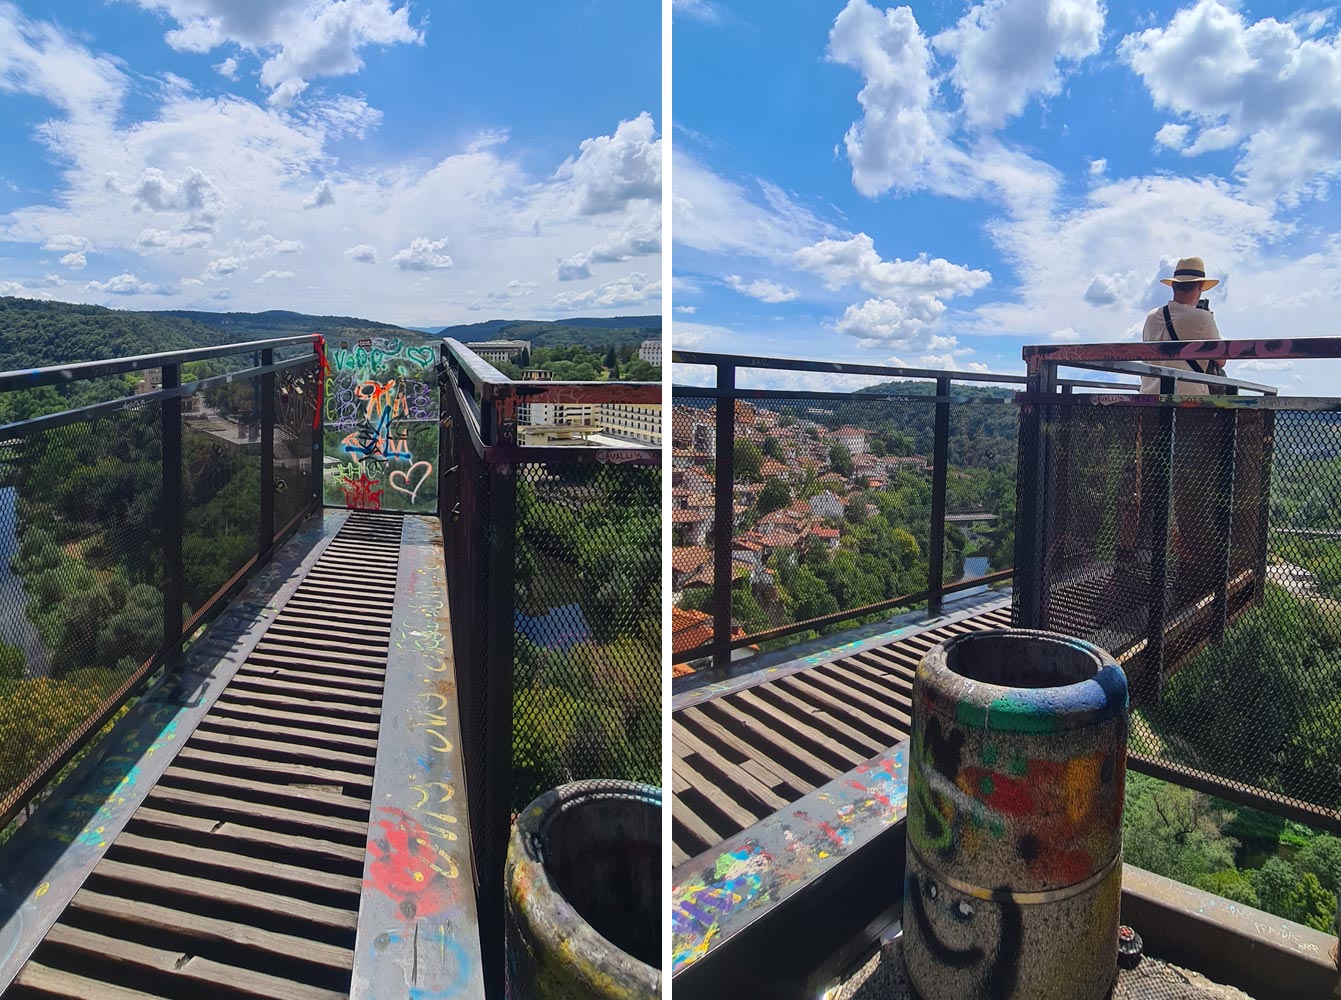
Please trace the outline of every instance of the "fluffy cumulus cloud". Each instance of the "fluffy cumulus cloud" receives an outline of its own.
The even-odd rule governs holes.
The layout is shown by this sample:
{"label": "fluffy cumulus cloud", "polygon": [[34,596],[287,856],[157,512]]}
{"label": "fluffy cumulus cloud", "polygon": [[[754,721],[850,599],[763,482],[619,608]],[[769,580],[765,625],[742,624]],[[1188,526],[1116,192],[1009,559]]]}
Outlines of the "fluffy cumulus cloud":
{"label": "fluffy cumulus cloud", "polygon": [[553,298],[553,305],[565,311],[576,311],[595,308],[602,309],[640,305],[657,302],[660,298],[661,282],[652,278],[645,272],[634,272],[604,283],[581,293],[561,293]]}
{"label": "fluffy cumulus cloud", "polygon": [[1120,54],[1144,82],[1157,106],[1183,118],[1160,129],[1155,141],[1190,156],[1230,147],[1239,150],[1236,173],[1255,196],[1297,196],[1321,192],[1320,183],[1341,174],[1341,31],[1334,23],[1328,36],[1325,23],[1296,24],[1269,18],[1251,21],[1237,6],[1214,0],[1201,0],[1177,13],[1168,24],[1126,36],[1119,45]]}
{"label": "fluffy cumulus cloud", "polygon": [[882,12],[863,0],[850,0],[830,29],[828,58],[858,71],[865,83],[857,98],[865,115],[847,131],[844,141],[853,169],[853,182],[861,193],[872,196],[893,188],[912,189],[921,186],[923,171],[944,157],[946,122],[931,106],[934,94],[932,53],[911,9],[903,6]]}
{"label": "fluffy cumulus cloud", "polygon": [[[0,221],[0,242],[6,243],[8,289],[135,306],[135,296],[154,296],[145,307],[213,308],[227,292],[231,308],[271,308],[274,289],[283,288],[286,307],[309,312],[358,314],[418,325],[466,320],[471,304],[527,299],[554,313],[573,307],[597,312],[655,300],[660,262],[660,139],[650,114],[630,113],[571,141],[571,152],[539,167],[536,154],[499,129],[465,137],[430,161],[362,156],[355,162],[338,154],[337,144],[376,132],[383,115],[366,100],[316,88],[289,104],[226,93],[227,72],[260,77],[266,62],[296,70],[262,85],[277,94],[284,81],[328,76],[378,37],[372,22],[412,24],[406,6],[367,0],[249,2],[214,0],[143,2],[167,20],[171,43],[182,49],[220,51],[226,73],[197,89],[146,82],[163,79],[91,50],[88,43],[0,1],[0,93],[22,93],[43,109],[28,133],[9,137],[25,154],[46,157],[56,176],[48,192],[36,196],[16,191]],[[303,10],[352,25],[320,65],[298,59],[307,42],[284,27]],[[84,281],[54,287],[47,280],[52,271],[79,272]],[[560,282],[560,261],[573,272]]]}
{"label": "fluffy cumulus cloud", "polygon": [[613,134],[586,139],[581,144],[579,154],[562,165],[556,176],[573,183],[577,210],[584,214],[601,214],[622,210],[632,201],[659,201],[661,194],[661,142],[650,114],[644,112],[635,119],[622,122]]}
{"label": "fluffy cumulus cloud", "polygon": [[1098,0],[991,0],[970,8],[955,27],[935,36],[934,47],[955,58],[949,77],[962,98],[965,117],[972,127],[989,130],[998,128],[1021,111],[1034,95],[1055,95],[1061,91],[1062,77],[1058,62],[1077,62],[1098,52],[1105,16],[1105,6]]}
{"label": "fluffy cumulus cloud", "polygon": [[940,298],[972,293],[991,282],[989,271],[968,268],[941,258],[930,259],[924,254],[911,261],[882,259],[875,249],[873,239],[865,233],[859,233],[847,240],[826,239],[798,251],[794,257],[799,266],[818,275],[831,290],[853,285],[875,295],[890,297],[905,293],[928,294]]}
{"label": "fluffy cumulus cloud", "polygon": [[796,290],[768,279],[758,279],[746,282],[739,274],[726,276],[726,284],[733,290],[768,304],[778,304],[797,298],[799,294]]}
{"label": "fluffy cumulus cloud", "polygon": [[451,268],[454,264],[451,256],[441,252],[448,245],[448,240],[444,238],[434,240],[421,236],[413,239],[410,244],[393,255],[391,261],[402,270],[411,271],[428,271]]}
{"label": "fluffy cumulus cloud", "polygon": [[955,346],[955,339],[936,336],[933,331],[947,307],[944,302],[928,294],[908,296],[902,300],[870,299],[861,304],[849,306],[834,326],[839,332],[857,338],[861,347],[879,347],[892,350],[923,351]]}
{"label": "fluffy cumulus cloud", "polygon": [[[287,105],[305,91],[312,79],[356,73],[362,66],[361,50],[369,46],[423,43],[423,30],[411,23],[408,5],[396,7],[388,0],[135,0],[141,7],[163,15],[175,25],[164,37],[174,49],[202,54],[224,46],[234,46],[261,59],[259,78],[274,104]],[[230,56],[218,69],[230,79],[238,71],[237,56]]]}

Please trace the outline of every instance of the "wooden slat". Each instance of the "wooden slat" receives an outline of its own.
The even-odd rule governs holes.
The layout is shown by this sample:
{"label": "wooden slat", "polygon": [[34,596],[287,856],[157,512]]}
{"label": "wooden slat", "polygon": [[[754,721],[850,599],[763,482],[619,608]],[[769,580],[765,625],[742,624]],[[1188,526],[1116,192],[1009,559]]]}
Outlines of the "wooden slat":
{"label": "wooden slat", "polygon": [[[295,727],[256,721],[249,718],[236,718],[212,713],[199,727],[206,731],[236,735],[269,736],[292,739],[296,731]],[[303,739],[311,743],[325,745],[352,753],[367,752],[371,757],[376,751],[377,739],[356,736],[344,733],[333,733],[304,727],[301,731]]]}
{"label": "wooden slat", "polygon": [[226,691],[216,703],[215,712],[206,720],[206,724],[215,722],[214,713],[224,715],[231,721],[236,719],[273,721],[279,724],[290,723],[297,729],[320,731],[324,737],[328,732],[375,740],[379,727],[378,722],[343,718],[326,714],[316,715],[305,712],[286,711],[278,707],[281,699],[266,699],[269,703],[263,707],[244,703],[231,701]]}
{"label": "wooden slat", "polygon": [[221,821],[142,806],[132,821],[132,829],[141,830],[137,823],[160,829],[207,835],[221,844],[228,841],[236,841],[254,846],[260,849],[278,848],[313,856],[356,863],[360,870],[366,854],[366,845],[354,846],[321,838],[265,829],[234,821]]}
{"label": "wooden slat", "polygon": [[180,751],[178,759],[184,766],[197,765],[191,769],[207,773],[214,771],[240,777],[244,772],[264,776],[261,780],[282,781],[286,784],[338,785],[343,787],[371,790],[373,780],[370,775],[281,761],[225,754],[198,748],[189,744]]}
{"label": "wooden slat", "polygon": [[149,800],[160,806],[175,807],[189,807],[221,817],[234,816],[255,821],[268,821],[296,825],[311,830],[346,835],[361,841],[366,838],[366,823],[269,805],[259,811],[251,804],[222,796],[159,785],[149,793]]}
{"label": "wooden slat", "polygon": [[197,983],[205,997],[225,986],[252,996],[284,1000],[343,1000],[344,994],[182,953],[114,938],[58,923],[47,936],[46,942],[85,953],[91,962],[103,960],[125,967],[132,972],[137,968],[178,977],[186,984]]}
{"label": "wooden slat", "polygon": [[110,856],[122,856],[121,852],[136,852],[160,858],[159,867],[166,870],[171,865],[185,862],[225,873],[244,872],[273,882],[286,882],[301,886],[310,886],[357,896],[361,888],[361,880],[356,877],[339,875],[319,868],[267,860],[236,851],[224,851],[198,846],[178,840],[168,840],[125,832],[116,841]]}
{"label": "wooden slat", "polygon": [[313,761],[319,764],[344,764],[354,769],[367,770],[370,774],[375,762],[365,754],[344,752],[309,747],[256,737],[199,731],[192,736],[191,744],[202,747],[207,746],[231,752],[249,751],[257,755],[269,755],[278,758]]}
{"label": "wooden slat", "polygon": [[779,729],[784,731],[789,739],[796,742],[804,741],[809,744],[811,753],[829,759],[835,758],[842,765],[837,773],[847,770],[869,758],[870,754],[862,754],[831,738],[791,715],[782,713],[749,690],[737,692],[733,699],[740,707],[748,709],[769,720]]}
{"label": "wooden slat", "polygon": [[706,739],[723,744],[745,757],[752,764],[768,773],[771,780],[762,779],[775,789],[785,785],[793,789],[798,797],[813,790],[816,786],[774,760],[761,756],[758,748],[742,740],[719,722],[705,713],[698,706],[676,713],[675,723],[695,726]]}
{"label": "wooden slat", "polygon": [[64,998],[71,1000],[100,1000],[165,1000],[161,994],[145,992],[91,979],[62,970],[50,968],[35,961],[28,961],[15,980],[17,984],[40,992],[48,996]]}
{"label": "wooden slat", "polygon": [[254,889],[233,883],[224,883],[197,876],[146,868],[134,864],[104,859],[93,872],[94,879],[106,879],[148,889],[161,890],[187,897],[208,907],[221,900],[238,905],[257,909],[329,928],[352,931],[357,925],[357,911],[317,904],[298,898]]}

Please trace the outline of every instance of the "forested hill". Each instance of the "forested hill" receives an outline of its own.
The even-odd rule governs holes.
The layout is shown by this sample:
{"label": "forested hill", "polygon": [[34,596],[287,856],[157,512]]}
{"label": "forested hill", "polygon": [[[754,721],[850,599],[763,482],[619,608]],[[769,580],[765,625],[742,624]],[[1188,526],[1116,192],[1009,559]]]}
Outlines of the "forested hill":
{"label": "forested hill", "polygon": [[644,340],[661,338],[661,317],[653,315],[589,318],[573,318],[560,321],[496,320],[481,323],[444,327],[439,336],[466,342],[490,339],[528,340],[533,348],[569,346],[573,345],[602,350],[610,346],[638,348]]}
{"label": "forested hill", "polygon": [[0,371],[135,355],[319,332],[330,334],[351,330],[368,331],[370,335],[422,336],[390,325],[350,317],[320,317],[280,311],[260,313],[138,312],[115,310],[94,306],[0,296]]}

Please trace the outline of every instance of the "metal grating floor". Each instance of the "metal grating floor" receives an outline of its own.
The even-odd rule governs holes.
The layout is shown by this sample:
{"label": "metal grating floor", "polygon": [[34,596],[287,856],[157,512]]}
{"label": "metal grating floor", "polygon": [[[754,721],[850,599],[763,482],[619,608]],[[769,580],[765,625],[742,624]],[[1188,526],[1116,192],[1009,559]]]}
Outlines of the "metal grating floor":
{"label": "metal grating floor", "polygon": [[355,512],[336,535],[252,653],[5,994],[5,998],[270,998],[326,1000],[349,995],[383,684],[389,645],[402,521],[399,517]]}
{"label": "metal grating floor", "polygon": [[674,866],[689,860],[908,737],[910,731],[912,683],[917,664],[927,649],[954,635],[1011,625],[1011,608],[1006,604],[975,616],[925,630],[889,643],[675,711],[672,721],[672,853]]}

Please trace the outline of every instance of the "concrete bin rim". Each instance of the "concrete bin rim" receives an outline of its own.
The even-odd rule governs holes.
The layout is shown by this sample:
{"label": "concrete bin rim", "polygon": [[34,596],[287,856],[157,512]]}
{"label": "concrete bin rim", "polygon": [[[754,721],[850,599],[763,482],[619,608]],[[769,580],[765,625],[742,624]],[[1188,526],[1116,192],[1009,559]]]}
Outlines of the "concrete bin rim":
{"label": "concrete bin rim", "polygon": [[[977,728],[1022,732],[1069,730],[1094,725],[1125,713],[1128,706],[1128,687],[1125,673],[1108,652],[1091,643],[1055,632],[1009,628],[977,631],[952,638],[928,650],[918,665],[917,678],[932,711],[940,704],[952,710],[958,722]],[[1005,642],[1032,648],[1048,647],[1050,653],[1073,657],[1077,663],[1093,668],[1091,674],[1074,681],[1033,686],[1016,686],[975,678],[952,665],[967,649]]]}
{"label": "concrete bin rim", "polygon": [[[613,943],[593,926],[555,885],[544,864],[549,850],[548,834],[551,827],[564,813],[592,802],[610,798],[631,799],[662,808],[662,790],[654,786],[626,781],[599,779],[573,782],[542,793],[518,814],[511,837],[508,854],[508,902],[518,920],[525,920],[532,933],[548,938],[555,951],[584,956],[587,961],[572,971],[579,972],[588,966],[599,969],[605,958],[618,959],[641,971],[636,975],[652,986],[659,996],[662,970],[641,961]],[[555,915],[556,922],[547,929],[528,917],[529,912],[549,912]],[[528,907],[521,907],[515,897],[521,891],[530,897]],[[566,932],[562,941],[552,931],[555,926],[563,926]]]}

